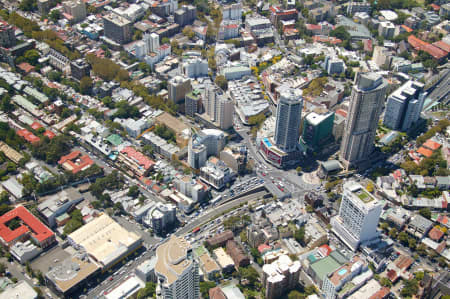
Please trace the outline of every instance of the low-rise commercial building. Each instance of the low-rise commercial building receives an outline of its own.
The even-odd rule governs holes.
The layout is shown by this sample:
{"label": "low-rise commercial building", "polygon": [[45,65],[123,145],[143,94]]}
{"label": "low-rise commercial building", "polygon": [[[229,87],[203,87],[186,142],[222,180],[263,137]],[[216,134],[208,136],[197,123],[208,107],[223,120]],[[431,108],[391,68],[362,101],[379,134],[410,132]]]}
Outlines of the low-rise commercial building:
{"label": "low-rise commercial building", "polygon": [[61,215],[67,212],[70,212],[71,209],[80,202],[84,200],[84,198],[79,191],[74,188],[69,188],[50,196],[46,197],[37,207],[38,211],[44,220],[50,227],[54,227],[56,224],[56,218]]}
{"label": "low-rise commercial building", "polygon": [[9,252],[10,250],[11,255],[19,261],[19,263],[24,264],[40,254],[42,251],[42,249],[36,246],[29,240],[28,240],[24,242],[18,242],[11,246]]}
{"label": "low-rise commercial building", "polygon": [[233,259],[228,255],[222,247],[218,247],[220,248],[216,248],[213,252],[216,259],[223,272],[228,273],[234,271],[235,268]]}
{"label": "low-rise commercial building", "polygon": [[110,217],[105,214],[103,214],[83,226],[74,232],[67,236],[69,243],[74,247],[78,249],[83,249],[89,256],[93,260],[100,265],[103,271],[107,270],[131,253],[141,247],[142,243],[142,238],[135,233],[127,231]]}
{"label": "low-rise commercial building", "polygon": [[155,271],[156,261],[157,263],[157,258],[158,257],[154,256],[148,260],[145,261],[136,268],[135,271],[136,276],[145,282],[150,282],[148,281],[156,282],[157,279]]}
{"label": "low-rise commercial building", "polygon": [[218,190],[223,188],[226,184],[233,180],[236,175],[225,163],[217,158],[213,157],[207,161],[206,165],[200,168],[200,179],[213,187]]}
{"label": "low-rise commercial building", "polygon": [[128,170],[130,170],[132,174],[138,177],[145,176],[152,167],[154,166],[155,162],[131,146],[127,146],[121,150],[118,156],[118,161],[124,164]]}
{"label": "low-rise commercial building", "polygon": [[67,258],[51,268],[52,269],[45,274],[45,280],[48,286],[59,296],[66,298],[81,288],[98,273],[100,268],[95,264],[89,261],[88,257],[85,255],[79,255]]}

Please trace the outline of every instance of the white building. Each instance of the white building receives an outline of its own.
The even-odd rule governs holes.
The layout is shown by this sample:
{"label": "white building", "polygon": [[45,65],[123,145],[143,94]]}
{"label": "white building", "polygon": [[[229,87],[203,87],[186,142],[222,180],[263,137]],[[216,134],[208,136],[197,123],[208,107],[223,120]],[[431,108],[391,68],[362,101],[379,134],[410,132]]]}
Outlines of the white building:
{"label": "white building", "polygon": [[191,167],[198,169],[205,165],[207,158],[211,156],[218,156],[220,152],[225,146],[225,135],[223,131],[215,129],[205,129],[193,135],[190,140],[188,146],[188,162]]}
{"label": "white building", "polygon": [[25,243],[19,242],[15,243],[14,245],[9,248],[11,255],[17,259],[21,264],[24,264],[40,254],[42,251],[42,249],[33,244],[29,239],[28,241],[24,242]]}
{"label": "white building", "polygon": [[199,269],[198,265],[193,259],[192,249],[189,243],[183,239],[173,235],[170,239],[157,247],[156,251],[157,261],[154,269],[158,279],[157,295],[162,296],[162,298],[181,299],[196,299],[200,298],[199,281]]}
{"label": "white building", "polygon": [[281,255],[277,260],[270,264],[265,264],[263,267],[263,284],[266,290],[266,298],[269,299],[278,298],[290,290],[295,288],[299,281],[301,266],[300,261],[293,261],[286,255]]}
{"label": "white building", "polygon": [[67,1],[63,2],[63,5],[64,11],[68,18],[70,22],[77,23],[84,20],[86,17],[86,7],[84,1],[80,0],[70,0],[72,1]]}
{"label": "white building", "polygon": [[386,48],[381,46],[375,46],[373,55],[372,60],[378,67],[385,65],[389,66],[389,60],[391,55],[390,51]]}
{"label": "white building", "polygon": [[358,256],[354,256],[351,261],[343,265],[333,272],[332,272],[325,276],[322,285],[322,291],[324,294],[326,299],[330,299],[341,298],[345,298],[366,283],[373,276],[371,270],[368,271],[368,265]]}
{"label": "white building", "polygon": [[30,285],[25,281],[20,281],[17,283],[12,285],[8,285],[3,291],[0,295],[0,299],[11,299],[15,298],[26,299],[34,299],[38,298],[38,295],[31,285]]}
{"label": "white building", "polygon": [[277,108],[276,124],[274,136],[274,139],[278,147],[287,152],[296,150],[298,144],[300,133],[301,113],[303,105],[303,100],[300,93],[296,90],[291,88],[284,91],[280,94],[280,99]]}
{"label": "white building", "polygon": [[424,84],[419,82],[410,80],[396,90],[388,97],[384,116],[383,123],[385,126],[394,130],[406,131],[410,129],[412,125],[418,121],[422,110],[426,94],[423,90]]}
{"label": "white building", "polygon": [[191,78],[204,77],[208,75],[208,63],[206,60],[196,57],[198,58],[193,58],[185,60],[182,64],[182,71],[185,76]]}
{"label": "white building", "polygon": [[222,12],[223,20],[241,20],[242,16],[242,4],[240,3],[232,3],[234,4],[227,5],[223,7]]}
{"label": "white building", "polygon": [[200,179],[213,187],[218,190],[222,188],[233,179],[236,174],[222,161],[217,158],[213,157],[209,161],[208,160],[204,166],[200,168]]}
{"label": "white building", "polygon": [[377,199],[358,183],[351,181],[345,183],[343,187],[344,190],[340,207],[339,214],[331,219],[332,228],[336,235],[350,248],[354,251],[359,247],[361,243],[366,243],[376,239],[379,235],[377,228],[382,209],[381,205]]}
{"label": "white building", "polygon": [[227,96],[225,95],[221,95],[218,102],[219,106],[218,111],[219,113],[218,118],[218,122],[220,129],[225,130],[227,130],[233,126],[234,104],[232,100]]}
{"label": "white building", "polygon": [[386,21],[382,22],[379,23],[378,29],[379,35],[382,36],[387,39],[393,38],[395,34],[395,26],[392,22]]}
{"label": "white building", "polygon": [[147,215],[143,217],[143,222],[146,224],[151,224],[153,231],[159,234],[165,231],[172,225],[176,222],[176,206],[172,204],[165,204],[158,202],[155,206],[148,211]]}

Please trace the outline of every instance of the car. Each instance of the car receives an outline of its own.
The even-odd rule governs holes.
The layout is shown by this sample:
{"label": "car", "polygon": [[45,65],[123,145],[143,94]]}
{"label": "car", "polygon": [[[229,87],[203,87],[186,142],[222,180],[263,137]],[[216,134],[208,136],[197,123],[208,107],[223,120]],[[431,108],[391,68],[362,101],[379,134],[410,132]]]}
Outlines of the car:
{"label": "car", "polygon": [[107,280],[112,281],[113,279],[113,277],[109,277],[109,279]]}

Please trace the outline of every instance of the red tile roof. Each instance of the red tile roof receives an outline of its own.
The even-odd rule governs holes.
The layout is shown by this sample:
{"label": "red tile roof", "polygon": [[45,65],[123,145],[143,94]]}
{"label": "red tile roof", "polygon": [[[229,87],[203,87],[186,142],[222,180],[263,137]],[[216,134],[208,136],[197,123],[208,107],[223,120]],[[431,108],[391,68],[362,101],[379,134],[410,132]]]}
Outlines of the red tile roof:
{"label": "red tile roof", "polygon": [[433,227],[428,234],[429,238],[435,241],[438,241],[443,237],[444,233],[439,229],[435,227]]}
{"label": "red tile roof", "polygon": [[386,297],[390,293],[390,289],[388,287],[384,287],[382,288],[370,297],[368,298],[371,299],[382,299]]}
{"label": "red tile roof", "polygon": [[328,256],[332,251],[332,249],[327,245],[325,244],[319,247],[319,251],[320,251],[325,255],[323,256]]}
{"label": "red tile roof", "polygon": [[413,31],[413,29],[405,25],[401,25],[402,28],[407,32],[408,32],[408,33]]}
{"label": "red tile roof", "polygon": [[430,5],[434,11],[439,11],[440,10],[440,6],[436,4],[433,3],[431,4]]}
{"label": "red tile roof", "polygon": [[438,41],[432,44],[433,45],[447,52],[450,52],[450,44],[447,43],[441,40],[442,41]]}
{"label": "red tile roof", "polygon": [[48,137],[49,139],[53,139],[56,135],[56,134],[49,130],[48,130],[44,132],[43,135]]}
{"label": "red tile roof", "polygon": [[316,42],[322,42],[326,43],[337,44],[342,43],[342,40],[338,39],[339,38],[324,36],[317,35],[313,36],[313,41]]}
{"label": "red tile roof", "polygon": [[322,28],[322,26],[321,25],[311,24],[306,24],[306,29],[312,31],[317,30],[321,30]]}
{"label": "red tile roof", "polygon": [[146,170],[152,167],[155,163],[155,162],[140,152],[135,150],[133,147],[129,146],[125,147],[127,148],[122,149],[121,153],[125,154],[130,158],[131,158],[136,161],[139,165],[143,166]]}
{"label": "red tile roof", "polygon": [[25,72],[26,73],[28,73],[34,70],[35,68],[35,67],[26,62],[25,62],[18,64],[18,68]]}
{"label": "red tile roof", "polygon": [[441,146],[441,144],[430,139],[429,139],[422,145],[425,147],[433,151],[434,151],[440,148]]}
{"label": "red tile roof", "polygon": [[448,219],[450,219],[446,216],[444,215],[439,215],[436,221],[440,223],[446,225],[444,224],[448,224]]}
{"label": "red tile roof", "polygon": [[[7,243],[13,241],[27,233],[31,232],[32,237],[40,242],[47,240],[49,238],[54,237],[54,233],[42,223],[23,206],[19,206],[13,210],[8,212],[0,217],[0,237]],[[18,218],[24,223],[18,228],[14,230],[9,229],[6,225],[9,221],[13,220],[14,218]]]}
{"label": "red tile roof", "polygon": [[392,269],[388,271],[386,275],[387,275],[387,276],[390,280],[390,281],[394,282],[397,278],[398,276],[396,271]]}
{"label": "red tile roof", "polygon": [[34,121],[31,125],[31,127],[33,130],[37,130],[43,127],[40,123],[35,121],[35,123]]}
{"label": "red tile roof", "polygon": [[214,299],[227,299],[224,294],[220,288],[221,287],[216,286],[216,287],[209,289],[209,298]]}
{"label": "red tile roof", "polygon": [[421,147],[416,151],[420,154],[426,157],[431,157],[433,153],[432,151],[424,147]]}
{"label": "red tile roof", "polygon": [[61,165],[68,170],[69,170],[74,174],[78,173],[78,172],[86,169],[95,163],[93,161],[88,155],[84,155],[79,158],[77,158],[81,155],[81,151],[74,151],[69,154],[65,156],[62,156],[57,164]]}
{"label": "red tile roof", "polygon": [[409,35],[408,40],[409,44],[417,51],[421,50],[429,54],[434,58],[437,59],[442,59],[449,53],[435,46],[421,40],[413,35]]}
{"label": "red tile roof", "polygon": [[26,129],[21,129],[23,130],[18,130],[16,133],[30,143],[40,142],[40,138],[36,136],[32,133],[30,132]]}
{"label": "red tile roof", "polygon": [[412,264],[414,261],[412,258],[405,255],[402,255],[396,259],[395,264],[399,269],[404,270],[408,269]]}
{"label": "red tile roof", "polygon": [[335,113],[340,115],[346,118],[347,116],[347,111],[346,111],[342,109],[337,109]]}
{"label": "red tile roof", "polygon": [[265,252],[266,251],[271,249],[271,246],[270,246],[266,244],[262,244],[258,246],[258,250],[261,254]]}

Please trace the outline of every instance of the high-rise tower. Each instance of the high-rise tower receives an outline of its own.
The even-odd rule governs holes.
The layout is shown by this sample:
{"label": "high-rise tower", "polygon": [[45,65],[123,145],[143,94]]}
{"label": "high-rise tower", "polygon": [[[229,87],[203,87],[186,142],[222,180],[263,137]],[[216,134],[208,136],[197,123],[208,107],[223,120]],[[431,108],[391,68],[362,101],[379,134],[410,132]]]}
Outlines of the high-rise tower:
{"label": "high-rise tower", "polygon": [[358,73],[355,78],[353,90],[351,95],[349,111],[340,150],[340,159],[347,169],[367,159],[373,150],[376,131],[383,106],[387,87],[386,81],[379,75],[375,73]]}
{"label": "high-rise tower", "polygon": [[298,144],[300,133],[301,112],[303,105],[303,100],[300,92],[294,89],[288,89],[281,93],[279,102],[277,107],[276,124],[274,139],[277,146],[284,151],[289,152],[295,151]]}

